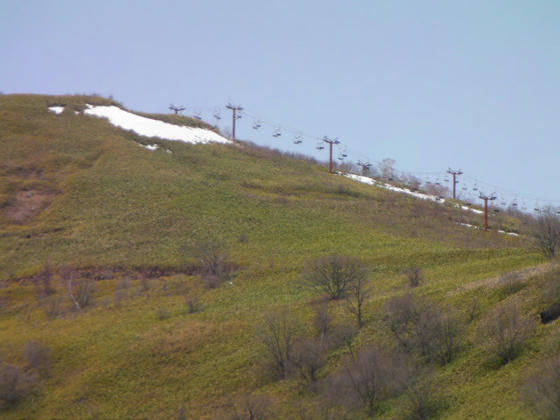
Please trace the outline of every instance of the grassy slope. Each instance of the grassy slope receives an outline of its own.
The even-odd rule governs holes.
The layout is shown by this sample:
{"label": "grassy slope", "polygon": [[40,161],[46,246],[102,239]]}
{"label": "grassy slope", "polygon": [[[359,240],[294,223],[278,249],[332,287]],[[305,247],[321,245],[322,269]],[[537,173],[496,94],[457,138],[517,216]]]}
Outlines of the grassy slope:
{"label": "grassy slope", "polygon": [[[37,217],[17,224],[0,215],[0,279],[10,279],[0,296],[9,296],[10,303],[0,308],[0,353],[8,360],[17,361],[26,340],[35,339],[51,346],[55,363],[51,377],[42,383],[38,395],[5,414],[15,419],[27,414],[42,417],[171,417],[184,402],[195,417],[212,414],[231,394],[256,388],[274,397],[280,416],[290,416],[290,399],[310,400],[295,381],[261,384],[252,366],[260,351],[253,332],[269,307],[285,302],[305,321],[311,314],[307,304],[314,296],[298,286],[298,274],[307,259],[333,252],[360,256],[376,267],[372,277],[373,297],[368,303],[370,320],[358,339],[362,342],[385,339],[379,320],[382,301],[403,291],[402,269],[414,264],[423,267],[428,281],[419,292],[440,299],[464,284],[542,261],[522,239],[464,229],[454,222],[475,217],[444,206],[418,201],[327,174],[323,168],[307,162],[248,147],[215,145],[199,146],[159,141],[167,150],[151,152],[137,146],[152,141],[112,127],[104,120],[67,111],[60,115],[47,112],[47,105],[62,103],[81,109],[84,103],[105,103],[101,98],[22,96],[0,96],[0,147],[4,155],[0,168],[0,201],[7,208],[17,191],[28,189],[56,191],[51,205]],[[159,267],[177,270],[194,260],[188,249],[203,239],[217,239],[226,244],[233,259],[243,267],[232,288],[226,285],[216,290],[201,290],[195,277],[179,274],[152,280],[151,292],[141,293],[139,282],[134,280],[122,304],[116,304],[114,296],[119,277],[97,282],[97,305],[83,312],[49,322],[34,298],[33,286],[13,280],[32,274],[46,264],[85,267]],[[530,353],[497,373],[484,368],[484,356],[472,345],[438,376],[449,404],[442,417],[527,418],[528,414],[517,398],[517,384],[531,358]],[[204,311],[186,315],[183,296],[169,292],[169,284],[184,284],[203,299]],[[447,302],[463,309],[476,289],[447,298]],[[400,418],[404,403],[388,403],[381,417]],[[171,318],[159,321],[155,314],[158,307],[168,308]],[[333,354],[328,373],[340,359]],[[484,297],[487,310],[493,302],[491,295]],[[346,316],[341,306],[336,308],[340,318]],[[547,335],[541,327],[541,342]],[[244,234],[248,241],[237,241]]]}

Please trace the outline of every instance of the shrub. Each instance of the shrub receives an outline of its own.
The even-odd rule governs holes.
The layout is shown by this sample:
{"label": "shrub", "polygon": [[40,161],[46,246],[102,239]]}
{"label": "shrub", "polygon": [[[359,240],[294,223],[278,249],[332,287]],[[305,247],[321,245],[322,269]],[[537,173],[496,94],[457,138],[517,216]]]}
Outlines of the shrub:
{"label": "shrub", "polygon": [[482,323],[479,333],[479,337],[482,342],[490,352],[497,356],[502,364],[506,364],[513,360],[520,352],[524,344],[533,334],[535,329],[536,323],[532,318],[526,316],[522,316],[516,303],[514,302],[508,302],[500,305],[493,309],[486,317]]}
{"label": "shrub", "polygon": [[199,242],[195,247],[194,255],[199,260],[199,270],[203,283],[209,288],[216,288],[222,283],[230,280],[232,272],[236,269],[235,265],[230,262],[227,254],[222,244],[214,240],[214,241]]}
{"label": "shrub", "polygon": [[332,255],[317,259],[308,264],[303,273],[303,277],[304,285],[308,288],[326,293],[331,299],[335,300],[340,298],[349,286],[360,280],[366,279],[368,274],[367,267],[361,262],[355,258],[351,257],[336,255]]}
{"label": "shrub", "polygon": [[40,303],[44,310],[49,320],[53,320],[63,313],[63,307],[64,298],[60,296],[50,296],[40,299]]}
{"label": "shrub", "polygon": [[17,366],[3,363],[0,363],[0,401],[3,401],[6,406],[10,407],[14,405],[22,399],[32,393],[36,381],[36,377]]}
{"label": "shrub", "polygon": [[50,356],[51,352],[48,347],[38,342],[34,341],[30,341],[25,344],[24,350],[24,356],[27,362],[28,368],[40,372],[44,376],[48,375],[50,368],[51,357]]}
{"label": "shrub", "polygon": [[552,258],[556,255],[556,251],[560,244],[560,217],[550,208],[544,208],[534,221],[533,228],[533,233],[537,247],[545,257]]}
{"label": "shrub", "polygon": [[194,313],[198,312],[202,309],[202,305],[198,296],[187,296],[186,299],[186,304],[188,313]]}
{"label": "shrub", "polygon": [[324,344],[320,339],[314,338],[298,340],[294,346],[293,357],[294,363],[301,377],[305,382],[310,383],[315,382],[317,378],[317,371],[326,364],[326,353]]}
{"label": "shrub", "polygon": [[394,336],[404,351],[416,353],[429,361],[438,361],[443,364],[449,363],[453,358],[458,348],[458,341],[460,326],[457,316],[451,309],[441,307],[433,302],[419,298],[411,294],[408,294],[391,299],[385,306],[386,315],[385,320]]}
{"label": "shrub", "polygon": [[160,320],[165,320],[170,318],[170,314],[167,308],[163,307],[160,307],[156,312],[156,317]]}
{"label": "shrub", "polygon": [[422,271],[420,268],[416,267],[411,267],[406,270],[405,274],[406,274],[409,286],[412,288],[418,287],[422,282]]}
{"label": "shrub", "polygon": [[38,296],[41,297],[49,296],[55,292],[55,289],[53,288],[51,283],[53,274],[49,266],[47,266],[39,273],[34,276],[33,279],[38,289]]}
{"label": "shrub", "polygon": [[410,375],[409,363],[403,356],[372,345],[361,350],[331,382],[331,392],[347,403],[353,400],[358,402],[367,407],[370,415],[374,415],[379,403],[400,393],[406,388]]}

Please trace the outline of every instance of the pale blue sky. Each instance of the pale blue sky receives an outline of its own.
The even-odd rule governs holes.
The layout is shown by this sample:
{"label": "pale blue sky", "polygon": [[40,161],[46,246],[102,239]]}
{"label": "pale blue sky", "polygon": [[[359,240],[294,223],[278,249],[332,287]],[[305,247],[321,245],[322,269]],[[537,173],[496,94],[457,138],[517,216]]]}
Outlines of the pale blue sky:
{"label": "pale blue sky", "polygon": [[[131,109],[165,113],[170,102],[200,110],[210,122],[213,109],[230,101],[242,104],[248,113],[270,123],[257,131],[250,129],[253,121],[248,115],[239,121],[238,137],[318,156],[315,139],[304,137],[304,144],[295,147],[289,127],[319,137],[326,135],[340,137],[352,160],[394,158],[399,169],[407,171],[445,171],[448,166],[462,169],[468,175],[508,189],[560,201],[557,164],[560,153],[560,120],[557,116],[560,95],[560,1],[430,1],[332,1],[146,1],[1,0],[0,5],[0,90],[6,93],[96,93],[113,96]],[[270,134],[276,123],[285,130],[276,140]]]}

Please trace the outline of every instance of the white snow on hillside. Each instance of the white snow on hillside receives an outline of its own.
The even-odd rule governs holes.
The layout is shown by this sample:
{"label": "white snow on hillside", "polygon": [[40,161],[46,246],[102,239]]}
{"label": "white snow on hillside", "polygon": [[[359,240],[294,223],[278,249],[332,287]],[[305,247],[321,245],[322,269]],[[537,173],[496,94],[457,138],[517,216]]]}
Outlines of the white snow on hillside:
{"label": "white snow on hillside", "polygon": [[139,144],[139,146],[140,146],[147,149],[151,151],[154,151],[158,149],[160,147],[156,144],[148,145]]}
{"label": "white snow on hillside", "polygon": [[395,192],[404,193],[420,199],[428,200],[440,203],[444,203],[445,199],[436,196],[418,192],[405,188],[397,187],[393,185],[387,183],[383,183],[369,177],[352,174],[343,174],[344,176],[356,181],[370,185],[375,185]]}
{"label": "white snow on hillside", "polygon": [[50,106],[52,107],[48,107],[48,109],[50,112],[54,112],[56,114],[60,114],[64,111],[64,107],[62,106]]}
{"label": "white snow on hillside", "polygon": [[231,141],[208,129],[196,128],[176,125],[153,119],[137,115],[115,106],[99,106],[87,105],[88,109],[84,110],[85,114],[106,118],[108,119],[110,123],[126,130],[131,130],[140,135],[150,137],[158,137],[162,139],[180,141],[196,144],[212,142],[223,143],[231,143]]}

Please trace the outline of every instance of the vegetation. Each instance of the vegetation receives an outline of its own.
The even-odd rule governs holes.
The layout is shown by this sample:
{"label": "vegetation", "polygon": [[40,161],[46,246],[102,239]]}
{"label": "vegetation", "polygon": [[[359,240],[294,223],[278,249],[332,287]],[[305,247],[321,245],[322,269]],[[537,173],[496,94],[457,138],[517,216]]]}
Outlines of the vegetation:
{"label": "vegetation", "polygon": [[[116,102],[93,96],[1,95],[0,100],[0,145],[4,154],[0,166],[0,337],[2,418],[239,418],[370,418],[484,418],[530,419],[539,414],[522,386],[558,348],[558,320],[536,325],[538,313],[560,302],[558,268],[535,249],[529,222],[519,215],[494,216],[490,222],[497,227],[515,226],[521,237],[464,228],[456,223],[480,224],[479,216],[450,205],[423,201],[332,175],[318,162],[247,144],[198,146],[142,137],[112,126],[105,120],[81,114],[87,103],[110,105]],[[498,309],[506,307],[515,300],[518,325],[525,326],[508,363],[493,363],[502,357],[489,343]],[[315,267],[336,267],[343,288],[301,287],[313,277]],[[191,124],[186,116],[153,116],[175,122]],[[422,267],[419,280],[406,276],[409,267]],[[59,116],[46,109],[53,104],[67,106]],[[160,144],[158,151],[147,151],[138,144]],[[389,177],[392,167],[388,161],[384,173]]]}

